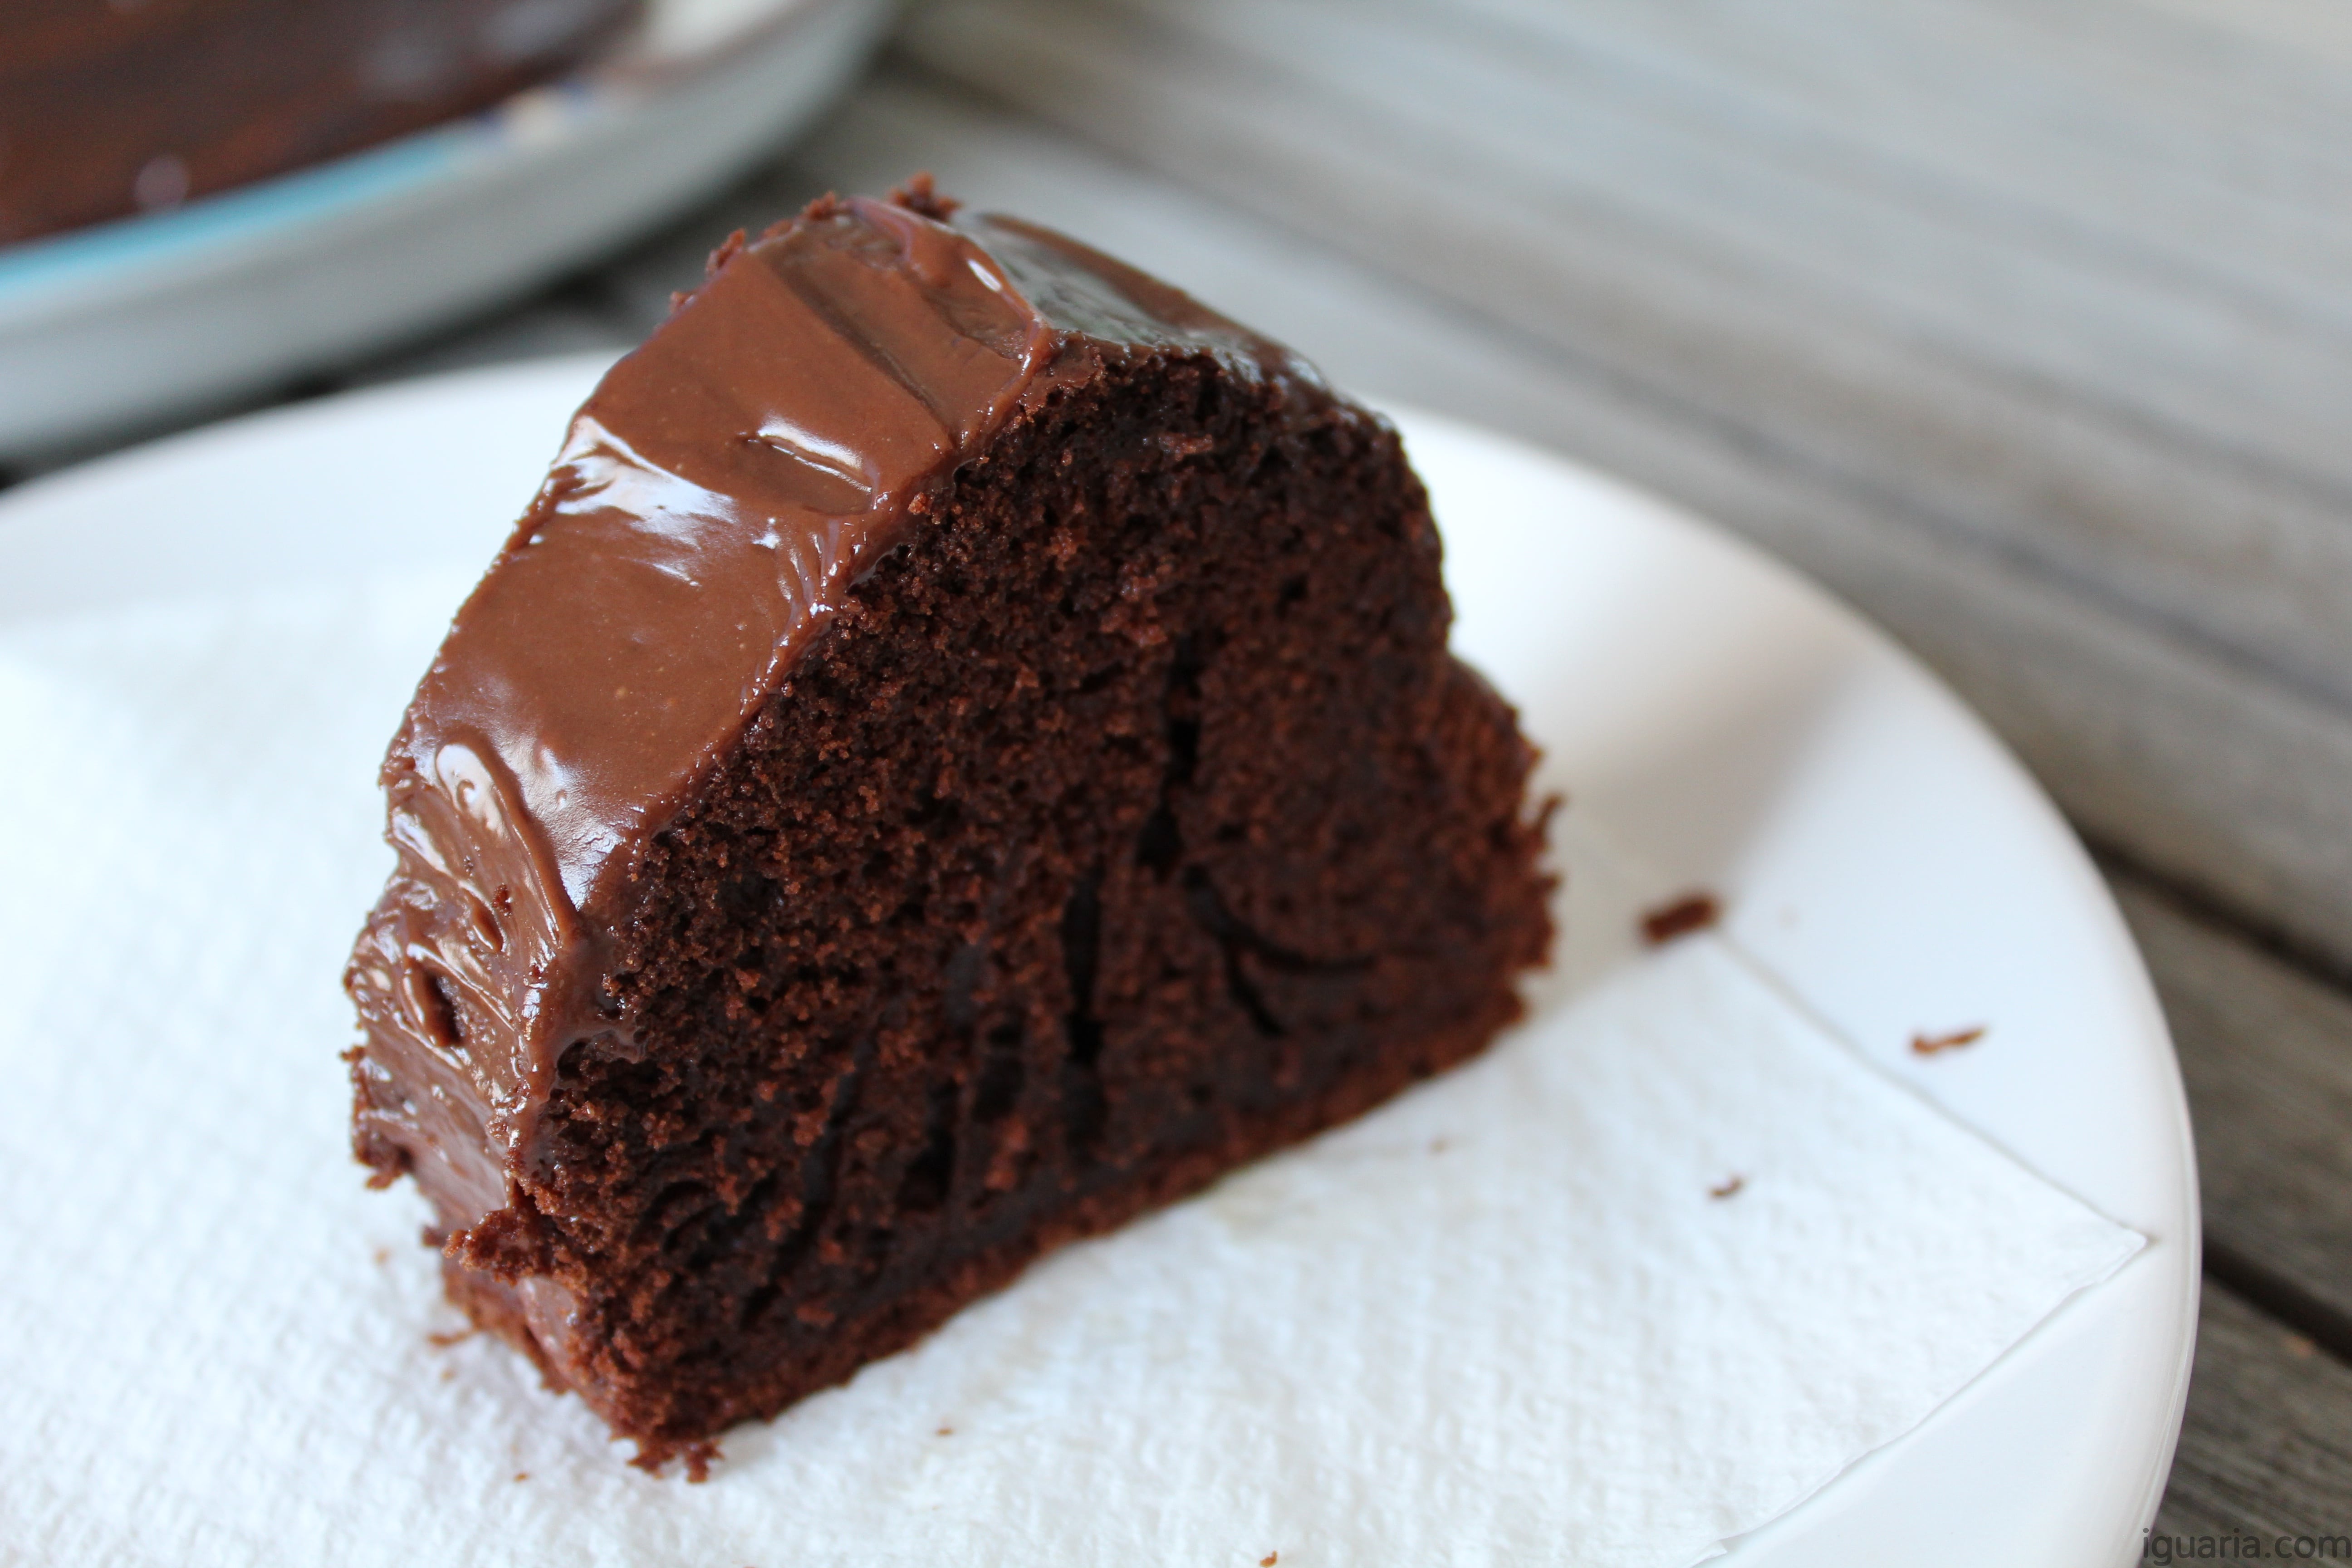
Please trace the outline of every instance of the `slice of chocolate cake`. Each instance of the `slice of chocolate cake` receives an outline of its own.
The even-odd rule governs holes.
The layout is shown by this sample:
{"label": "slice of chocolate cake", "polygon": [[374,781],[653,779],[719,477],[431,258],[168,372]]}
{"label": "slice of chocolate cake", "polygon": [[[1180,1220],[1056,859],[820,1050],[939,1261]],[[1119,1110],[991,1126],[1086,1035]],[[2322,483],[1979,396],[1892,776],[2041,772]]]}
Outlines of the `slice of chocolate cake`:
{"label": "slice of chocolate cake", "polygon": [[889,202],[832,200],[713,258],[709,278],[585,403],[541,492],[452,626],[384,764],[396,869],[354,953],[356,1148],[382,1183],[413,1173],[437,1212],[450,1295],[638,1444],[642,1464],[682,1453],[698,1473],[713,1434],[849,1376],[1066,1240],[1102,1230],[1372,1105],[1475,1051],[1518,1012],[1512,982],[1549,942],[1538,826],[1523,795],[1531,754],[1492,689],[1449,656],[1437,534],[1394,432],[1288,353],[1147,277],[1052,233],[1006,218],[961,220],[923,185]]}

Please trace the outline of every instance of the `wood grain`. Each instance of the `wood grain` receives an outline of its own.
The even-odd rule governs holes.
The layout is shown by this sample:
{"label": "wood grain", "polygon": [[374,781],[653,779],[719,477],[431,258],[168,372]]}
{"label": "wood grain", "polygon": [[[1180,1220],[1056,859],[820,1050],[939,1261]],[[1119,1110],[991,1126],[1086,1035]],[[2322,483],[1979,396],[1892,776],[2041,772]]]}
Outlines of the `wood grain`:
{"label": "wood grain", "polygon": [[2284,963],[2126,875],[2113,879],[2119,901],[2145,953],[2173,1030],[2196,1131],[2209,1269],[2306,1335],[2352,1362],[2352,997]]}
{"label": "wood grain", "polygon": [[[2263,1554],[2293,1562],[2297,1550],[2275,1551],[2279,1537],[2335,1538],[2331,1561],[2352,1560],[2341,1538],[2352,1536],[2352,1371],[2223,1288],[2209,1284],[2203,1294],[2200,1333],[2182,1435],[2168,1491],[2156,1520],[2158,1532],[2188,1538],[2259,1535]],[[2205,1560],[2245,1560],[2248,1552],[2222,1553],[2217,1542]]]}

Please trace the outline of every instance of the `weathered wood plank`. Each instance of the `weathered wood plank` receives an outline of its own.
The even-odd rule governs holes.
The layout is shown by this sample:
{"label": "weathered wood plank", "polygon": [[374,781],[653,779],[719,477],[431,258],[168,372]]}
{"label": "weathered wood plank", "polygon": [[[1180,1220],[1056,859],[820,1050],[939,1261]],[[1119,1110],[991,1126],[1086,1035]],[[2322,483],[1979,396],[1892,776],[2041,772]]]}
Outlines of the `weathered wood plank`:
{"label": "weathered wood plank", "polygon": [[[2352,219],[2342,201],[2352,174],[2337,127],[2347,98],[2344,65],[2314,56],[2313,35],[2332,30],[2331,8],[2294,0],[2273,5],[2282,26],[2262,27],[2250,7],[2160,4],[1910,3],[1857,6],[1849,0],[1774,0],[1770,5],[1700,6],[1593,0],[1569,8],[1534,0],[1453,0],[1457,9],[1601,57],[1611,65],[1689,82],[1701,98],[1750,106],[1799,125],[1866,167],[1893,169],[1910,195],[1973,195],[2034,223],[2043,243],[2064,251],[2100,243],[2127,264],[2134,250],[2197,277],[2284,291],[2296,309],[2342,320],[2344,302],[2327,299],[2323,271],[2345,262]],[[2214,233],[2232,236],[2226,250],[2210,244]]]}
{"label": "weathered wood plank", "polygon": [[[2137,137],[2170,143],[2193,130],[2176,98],[2154,116],[2144,103],[2089,104],[2080,73],[2050,81],[2048,61],[1956,47],[1947,30],[1917,26],[1926,5],[1855,7],[1845,0],[1707,6],[1600,5],[1533,8],[1500,0],[1454,0],[1444,6],[1390,0],[1250,0],[1250,5],[1126,0],[1136,16],[1233,58],[1312,90],[1307,110],[1383,120],[1482,190],[1507,178],[1531,201],[1572,200],[1647,214],[1687,247],[1743,256],[1759,270],[1837,289],[1843,312],[1873,311],[1958,350],[1997,321],[2000,358],[2108,401],[2118,396],[2172,416],[2186,429],[2352,479],[2352,462],[2315,395],[2341,394],[2352,319],[2311,268],[2344,266],[2352,239],[2338,212],[2315,220],[2246,199],[2247,176],[2193,212],[2198,187],[2139,147],[2051,135],[2051,121],[2099,108]],[[2261,355],[2262,376],[2211,375],[2220,334]],[[2319,202],[2352,190],[2352,170],[2321,166],[2298,183]],[[2123,169],[2156,187],[2135,211],[2118,212],[2106,189]],[[2259,243],[2263,217],[2292,221],[2296,232]],[[2215,223],[2235,226],[2228,248],[2210,243]],[[1756,46],[1719,58],[1732,38]]]}
{"label": "weathered wood plank", "polygon": [[2172,1027],[2196,1128],[2209,1269],[2346,1358],[2352,1359],[2352,997],[2265,953],[2126,873],[2110,875],[2120,902],[2143,950]]}
{"label": "weathered wood plank", "polygon": [[[922,166],[975,201],[1019,210],[1142,258],[1172,279],[1297,344],[1351,387],[1454,413],[1540,441],[1650,486],[1768,544],[1882,619],[1955,683],[2000,728],[2085,829],[2217,899],[2347,955],[2352,945],[2352,720],[2165,625],[2133,616],[1971,537],[1922,521],[1905,495],[1806,460],[1737,425],[1590,358],[1381,271],[1307,237],[1241,213],[921,77],[897,72],[862,88],[797,155],[798,174],[780,174],[740,205],[766,217],[821,187],[879,188]],[[698,275],[700,249],[721,236],[719,223],[635,271],[625,287],[648,308]]]}
{"label": "weathered wood plank", "polygon": [[[2352,1536],[2352,1370],[2220,1287],[2209,1284],[2203,1297],[2201,1329],[2182,1435],[2168,1491],[2157,1518],[2157,1533],[2178,1538],[2260,1536],[2262,1555],[2276,1560],[2297,1561],[2297,1537],[2315,1542],[2299,1556],[2306,1562],[2320,1556],[2316,1542],[2328,1541],[2329,1561],[2352,1561],[2345,1538]],[[2216,1542],[2203,1560],[2246,1560],[2253,1553],[2223,1552]],[[2174,1561],[2197,1561],[2195,1544],[2171,1548]],[[2276,1550],[2281,1536],[2289,1542],[2285,1553]]]}

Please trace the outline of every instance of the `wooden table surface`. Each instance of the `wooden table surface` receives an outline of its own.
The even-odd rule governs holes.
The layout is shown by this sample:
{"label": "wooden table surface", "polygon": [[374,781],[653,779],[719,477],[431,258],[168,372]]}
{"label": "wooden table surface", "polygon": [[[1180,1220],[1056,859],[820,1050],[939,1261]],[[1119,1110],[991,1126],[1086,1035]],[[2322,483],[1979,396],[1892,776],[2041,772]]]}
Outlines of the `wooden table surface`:
{"label": "wooden table surface", "polygon": [[2097,854],[2144,948],[2172,1025],[2195,1118],[2206,1226],[2204,1314],[2185,1429],[2158,1530],[2188,1537],[2352,1535],[2352,11],[2322,0],[945,0],[915,8],[874,71],[799,145],[660,235],[525,302],[286,395],[638,339],[731,228],[761,226],[824,189],[878,191],[925,167],[960,196],[1053,223],[1129,257],[1305,351],[1342,384],[1512,430],[1664,493],[1777,552],[1875,617],[1969,698],[2035,771]]}

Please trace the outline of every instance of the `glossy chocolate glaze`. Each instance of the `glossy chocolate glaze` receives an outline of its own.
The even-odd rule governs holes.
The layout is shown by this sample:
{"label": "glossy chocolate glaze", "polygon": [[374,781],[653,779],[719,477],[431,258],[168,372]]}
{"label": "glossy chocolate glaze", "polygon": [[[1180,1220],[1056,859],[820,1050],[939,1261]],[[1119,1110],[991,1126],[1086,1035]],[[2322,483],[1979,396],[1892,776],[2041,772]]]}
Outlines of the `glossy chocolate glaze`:
{"label": "glossy chocolate glaze", "polygon": [[[1244,376],[1278,379],[1309,405],[1329,396],[1304,363],[1167,287],[1053,233],[1001,217],[950,222],[950,208],[921,190],[894,202],[824,200],[748,246],[738,237],[713,258],[709,278],[640,349],[614,366],[581,410],[542,489],[455,622],[408,711],[382,772],[397,868],[360,939],[345,982],[360,1010],[355,1144],[383,1183],[412,1171],[453,1235],[503,1209],[564,1048],[591,1036],[630,1043],[629,1024],[604,985],[642,856],[780,688],[848,589],[919,530],[959,466],[980,458],[1009,421],[1127,355],[1168,351],[1213,354]],[[541,1331],[560,1332],[560,1302],[529,1303]]]}

